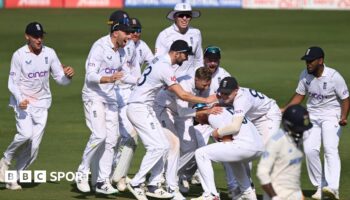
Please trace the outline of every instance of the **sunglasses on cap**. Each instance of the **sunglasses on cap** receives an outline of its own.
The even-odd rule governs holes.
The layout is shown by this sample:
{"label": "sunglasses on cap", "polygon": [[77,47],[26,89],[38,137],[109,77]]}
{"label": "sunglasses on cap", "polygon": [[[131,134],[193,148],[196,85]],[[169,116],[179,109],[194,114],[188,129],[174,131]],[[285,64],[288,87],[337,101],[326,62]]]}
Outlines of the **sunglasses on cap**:
{"label": "sunglasses on cap", "polygon": [[141,28],[133,28],[131,31],[131,33],[141,33]]}
{"label": "sunglasses on cap", "polygon": [[111,22],[113,25],[112,29],[114,30],[116,27],[121,25],[130,26],[129,18],[122,18],[117,21],[118,22],[113,21]]}
{"label": "sunglasses on cap", "polygon": [[175,16],[179,18],[184,18],[184,17],[188,18],[192,18],[192,15],[187,13],[180,13]]}

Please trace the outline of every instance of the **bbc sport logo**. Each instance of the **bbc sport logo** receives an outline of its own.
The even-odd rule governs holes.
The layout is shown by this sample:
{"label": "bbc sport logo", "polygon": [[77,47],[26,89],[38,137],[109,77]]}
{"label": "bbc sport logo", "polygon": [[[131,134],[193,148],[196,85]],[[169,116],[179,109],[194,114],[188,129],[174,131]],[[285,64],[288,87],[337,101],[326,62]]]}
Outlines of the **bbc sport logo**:
{"label": "bbc sport logo", "polygon": [[33,171],[29,170],[25,170],[19,171],[19,173],[18,174],[16,170],[7,170],[5,173],[5,182],[9,183],[12,182],[19,180],[20,183],[31,183],[33,179],[34,183],[41,183],[52,182],[67,181],[72,182],[76,180],[77,179],[82,178],[83,174],[84,173],[78,172],[61,172],[59,171],[47,173],[47,171],[45,170],[35,170]]}

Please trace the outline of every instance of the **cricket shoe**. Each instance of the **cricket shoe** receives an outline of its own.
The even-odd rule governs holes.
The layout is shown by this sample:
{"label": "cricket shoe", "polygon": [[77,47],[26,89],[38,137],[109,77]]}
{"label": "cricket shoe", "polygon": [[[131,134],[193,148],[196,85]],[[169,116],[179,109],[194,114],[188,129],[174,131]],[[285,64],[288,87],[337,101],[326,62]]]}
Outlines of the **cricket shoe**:
{"label": "cricket shoe", "polygon": [[127,186],[127,185],[130,181],[130,178],[126,177],[122,177],[117,183],[117,188],[118,190],[123,192],[124,191],[126,190]]}
{"label": "cricket shoe", "polygon": [[172,200],[186,200],[186,199],[181,193],[179,190],[179,188],[175,188],[173,191],[171,188],[168,188],[168,192],[172,195],[173,195],[173,196]]}
{"label": "cricket shoe", "polygon": [[220,196],[219,195],[207,194],[203,193],[202,196],[195,198],[191,198],[191,200],[220,200]]}
{"label": "cricket shoe", "polygon": [[9,168],[9,162],[8,164],[5,160],[5,158],[2,158],[0,161],[0,182],[5,182],[5,176],[6,172]]}
{"label": "cricket shoe", "polygon": [[128,190],[135,196],[137,200],[148,200],[146,196],[143,188],[139,186],[132,186],[129,182],[127,185]]}
{"label": "cricket shoe", "polygon": [[179,189],[181,193],[187,194],[189,192],[190,186],[188,180],[184,179],[180,179],[179,182]]}
{"label": "cricket shoe", "polygon": [[317,200],[321,200],[322,190],[321,188],[318,188],[316,192],[311,196],[312,199]]}
{"label": "cricket shoe", "polygon": [[88,173],[81,172],[77,172],[76,180],[75,180],[78,190],[84,193],[90,192],[91,191],[88,178]]}
{"label": "cricket shoe", "polygon": [[327,197],[332,200],[339,200],[339,192],[336,190],[332,189],[328,187],[323,187],[322,191],[325,198],[326,197]]}
{"label": "cricket shoe", "polygon": [[230,189],[229,188],[228,195],[229,199],[235,200],[238,199],[241,193],[240,188],[238,187]]}
{"label": "cricket shoe", "polygon": [[194,185],[200,185],[201,184],[200,179],[200,175],[198,169],[192,177],[191,180],[191,184]]}
{"label": "cricket shoe", "polygon": [[96,187],[96,188],[95,192],[97,193],[110,195],[108,194],[114,194],[120,192],[112,186],[109,181],[104,181],[106,182],[97,182]]}
{"label": "cricket shoe", "polygon": [[164,199],[168,199],[173,198],[173,195],[168,192],[161,187],[157,186],[149,185],[148,184],[147,189],[146,195],[150,197]]}
{"label": "cricket shoe", "polygon": [[256,195],[255,190],[250,189],[250,190],[245,191],[238,196],[237,199],[238,200],[257,200],[257,196]]}
{"label": "cricket shoe", "polygon": [[6,183],[6,188],[10,190],[20,190],[23,188],[16,182],[18,181],[14,182]]}

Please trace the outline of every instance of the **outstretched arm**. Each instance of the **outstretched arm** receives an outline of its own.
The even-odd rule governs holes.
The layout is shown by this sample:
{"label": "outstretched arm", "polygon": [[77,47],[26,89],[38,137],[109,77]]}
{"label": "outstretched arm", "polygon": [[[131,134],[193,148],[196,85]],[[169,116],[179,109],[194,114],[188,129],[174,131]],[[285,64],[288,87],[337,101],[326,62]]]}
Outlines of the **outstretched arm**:
{"label": "outstretched arm", "polygon": [[183,89],[179,84],[174,84],[168,87],[168,89],[169,91],[174,92],[177,96],[179,98],[182,100],[194,103],[208,103],[206,104],[212,103],[216,101],[218,101],[217,100],[216,96],[213,95],[206,98],[196,96],[189,93],[184,90]]}
{"label": "outstretched arm", "polygon": [[295,93],[291,99],[290,99],[289,103],[282,108],[281,109],[282,114],[288,107],[292,105],[299,104],[304,100],[305,96],[306,95],[300,95],[302,94]]}

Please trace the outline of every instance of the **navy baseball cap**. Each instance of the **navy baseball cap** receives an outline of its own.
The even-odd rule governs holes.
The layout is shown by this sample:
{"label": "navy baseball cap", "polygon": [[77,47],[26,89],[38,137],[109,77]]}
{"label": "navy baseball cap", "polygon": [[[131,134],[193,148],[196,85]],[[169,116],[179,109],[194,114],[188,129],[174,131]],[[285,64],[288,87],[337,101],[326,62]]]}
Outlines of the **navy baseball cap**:
{"label": "navy baseball cap", "polygon": [[121,31],[127,32],[131,32],[131,29],[129,16],[126,12],[121,10],[117,10],[110,15],[109,20],[107,23],[107,24],[111,25],[111,32],[120,30]]}
{"label": "navy baseball cap", "polygon": [[133,33],[134,32],[141,33],[142,26],[140,22],[137,18],[130,18],[130,25]]}
{"label": "navy baseball cap", "polygon": [[42,25],[38,22],[32,22],[30,23],[26,26],[25,33],[28,35],[35,37],[42,37],[46,32],[44,30]]}
{"label": "navy baseball cap", "polygon": [[222,79],[219,85],[219,87],[217,91],[219,93],[231,93],[233,90],[238,89],[238,85],[237,80],[233,77],[224,77],[226,78]]}
{"label": "navy baseball cap", "polygon": [[193,55],[192,48],[193,47],[190,47],[186,41],[182,40],[175,40],[177,41],[173,42],[170,48],[170,51],[172,51],[186,53],[189,55]]}
{"label": "navy baseball cap", "polygon": [[312,61],[319,58],[324,58],[324,50],[323,52],[322,48],[315,46],[308,48],[303,57],[301,57],[301,60],[310,61]]}
{"label": "navy baseball cap", "polygon": [[219,47],[215,46],[209,46],[205,49],[204,53],[204,57],[211,59],[220,59],[221,57],[221,49]]}

